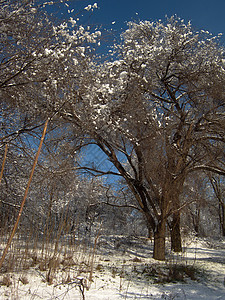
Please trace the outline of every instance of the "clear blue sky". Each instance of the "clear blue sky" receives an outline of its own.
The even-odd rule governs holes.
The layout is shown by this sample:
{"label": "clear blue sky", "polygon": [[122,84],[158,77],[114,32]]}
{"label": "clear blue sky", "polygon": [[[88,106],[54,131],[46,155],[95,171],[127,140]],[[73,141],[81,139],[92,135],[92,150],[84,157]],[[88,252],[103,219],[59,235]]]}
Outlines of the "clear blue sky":
{"label": "clear blue sky", "polygon": [[[225,33],[225,0],[153,0],[86,0],[79,1],[75,0],[71,0],[67,3],[76,11],[78,7],[82,8],[90,4],[98,3],[99,9],[95,10],[89,21],[90,23],[101,24],[107,28],[111,27],[117,31],[121,32],[121,28],[126,29],[126,22],[132,20],[149,20],[154,21],[158,19],[164,19],[165,15],[171,16],[175,14],[185,20],[185,22],[191,20],[193,26],[197,29],[204,29],[209,31],[214,34],[221,33]],[[225,38],[223,35],[223,40],[225,43]],[[111,24],[115,21],[114,25]]]}

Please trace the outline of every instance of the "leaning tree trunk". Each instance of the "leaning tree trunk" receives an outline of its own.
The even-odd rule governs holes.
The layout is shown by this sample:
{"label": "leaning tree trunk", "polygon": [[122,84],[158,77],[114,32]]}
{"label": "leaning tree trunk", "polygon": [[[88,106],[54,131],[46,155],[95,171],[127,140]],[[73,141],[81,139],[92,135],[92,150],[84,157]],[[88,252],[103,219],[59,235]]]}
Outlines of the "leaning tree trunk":
{"label": "leaning tree trunk", "polygon": [[154,233],[154,245],[153,258],[157,260],[165,260],[165,244],[166,226],[166,222],[164,218],[163,220],[159,222]]}

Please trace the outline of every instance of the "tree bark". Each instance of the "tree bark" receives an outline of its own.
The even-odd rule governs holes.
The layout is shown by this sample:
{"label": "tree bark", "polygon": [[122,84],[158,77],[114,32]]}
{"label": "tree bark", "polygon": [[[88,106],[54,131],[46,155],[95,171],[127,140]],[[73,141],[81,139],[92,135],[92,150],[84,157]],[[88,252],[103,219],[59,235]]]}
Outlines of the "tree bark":
{"label": "tree bark", "polygon": [[151,239],[152,239],[152,227],[148,224],[147,223],[148,234],[148,238]]}
{"label": "tree bark", "polygon": [[220,212],[221,210],[220,215],[220,221],[222,236],[225,237],[225,206],[222,202],[220,205]]}
{"label": "tree bark", "polygon": [[171,250],[175,252],[181,252],[182,250],[182,242],[180,228],[180,213],[174,213],[173,216],[172,224],[171,229]]}
{"label": "tree bark", "polygon": [[181,215],[180,208],[180,199],[179,199],[182,189],[183,184],[183,180],[179,181],[174,181],[172,185],[171,183],[169,195],[169,202],[171,203],[173,211],[172,216],[172,222],[170,227],[171,243],[171,250],[175,252],[181,252],[182,250],[182,243],[180,225],[180,213]]}
{"label": "tree bark", "polygon": [[165,260],[165,238],[166,226],[166,222],[167,221],[163,220],[161,221],[160,221],[156,228],[155,232],[154,233],[154,245],[153,258],[157,260],[161,260],[161,261]]}

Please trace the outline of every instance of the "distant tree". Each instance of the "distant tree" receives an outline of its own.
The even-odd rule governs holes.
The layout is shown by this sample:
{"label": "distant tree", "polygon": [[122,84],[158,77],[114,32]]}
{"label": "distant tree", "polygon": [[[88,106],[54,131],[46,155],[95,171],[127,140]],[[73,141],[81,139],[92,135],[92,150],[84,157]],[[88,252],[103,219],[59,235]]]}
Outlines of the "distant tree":
{"label": "distant tree", "polygon": [[[204,225],[203,219],[208,217],[209,207],[209,203],[210,195],[208,195],[208,182],[206,177],[204,173],[198,173],[193,173],[189,175],[186,179],[184,184],[183,191],[180,198],[181,205],[184,204],[184,207],[181,213],[181,222],[183,229],[186,233],[193,233],[199,236],[203,236],[207,232],[209,227],[205,227]],[[210,212],[211,215],[213,220],[214,218],[211,210]]]}
{"label": "distant tree", "polygon": [[223,236],[225,236],[225,185],[224,178],[220,176],[216,175],[209,174],[209,178],[211,185],[213,189],[214,195],[217,201],[217,210],[219,217],[220,227],[222,235]]}

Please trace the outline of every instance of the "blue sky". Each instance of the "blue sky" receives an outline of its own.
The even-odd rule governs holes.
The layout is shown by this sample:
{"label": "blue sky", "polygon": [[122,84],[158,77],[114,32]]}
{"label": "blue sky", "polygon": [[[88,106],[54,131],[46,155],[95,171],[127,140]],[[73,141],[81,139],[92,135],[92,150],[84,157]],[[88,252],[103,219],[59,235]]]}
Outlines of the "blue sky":
{"label": "blue sky", "polygon": [[[84,0],[79,1],[75,0],[68,1],[70,8],[74,8],[76,12],[79,6],[80,9],[90,4],[94,4],[97,1],[99,9],[95,10],[89,21],[91,24],[103,24],[103,26],[108,28],[110,27],[119,33],[121,32],[121,28],[126,29],[126,22],[132,20],[149,20],[154,21],[160,19],[164,19],[165,15],[171,16],[175,14],[184,19],[187,23],[190,19],[193,26],[197,29],[202,29],[207,30],[214,34],[225,33],[225,0],[153,0],[92,0],[94,1]],[[223,40],[225,43],[225,38],[223,35]],[[115,25],[111,23],[115,21]]]}

